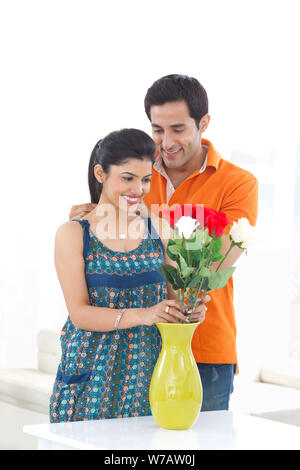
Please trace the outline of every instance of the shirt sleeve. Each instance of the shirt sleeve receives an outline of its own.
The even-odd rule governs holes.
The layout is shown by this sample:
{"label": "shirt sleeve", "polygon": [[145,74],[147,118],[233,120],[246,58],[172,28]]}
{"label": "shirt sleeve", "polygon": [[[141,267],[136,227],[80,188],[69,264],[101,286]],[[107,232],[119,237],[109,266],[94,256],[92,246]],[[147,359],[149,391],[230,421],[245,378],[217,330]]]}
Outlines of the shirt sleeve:
{"label": "shirt sleeve", "polygon": [[239,183],[231,187],[224,195],[220,211],[225,212],[228,217],[229,217],[231,224],[240,218],[244,217],[248,219],[250,225],[254,226],[256,225],[258,209],[258,181],[252,174],[247,172],[240,176]]}

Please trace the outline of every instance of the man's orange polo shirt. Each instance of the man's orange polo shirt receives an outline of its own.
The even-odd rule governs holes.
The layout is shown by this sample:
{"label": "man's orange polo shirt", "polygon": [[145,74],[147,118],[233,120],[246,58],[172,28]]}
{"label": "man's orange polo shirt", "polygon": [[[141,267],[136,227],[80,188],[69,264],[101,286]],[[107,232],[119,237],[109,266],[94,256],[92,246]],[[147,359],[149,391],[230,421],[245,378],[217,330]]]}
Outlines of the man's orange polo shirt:
{"label": "man's orange polo shirt", "polygon": [[[246,217],[252,225],[256,225],[258,200],[258,183],[255,177],[249,172],[223,159],[208,140],[202,138],[202,144],[208,147],[206,170],[200,174],[198,169],[176,188],[169,201],[169,206],[176,204],[203,204],[218,211],[225,212],[232,223],[242,217]],[[192,342],[192,348],[196,361],[200,363],[226,363],[237,364],[236,335],[236,326],[233,299],[233,278],[231,277],[226,286],[210,293],[211,299],[209,303],[205,321],[196,329]],[[150,191],[144,200],[150,210],[152,204],[161,204],[166,203],[166,178],[153,168],[153,173]]]}

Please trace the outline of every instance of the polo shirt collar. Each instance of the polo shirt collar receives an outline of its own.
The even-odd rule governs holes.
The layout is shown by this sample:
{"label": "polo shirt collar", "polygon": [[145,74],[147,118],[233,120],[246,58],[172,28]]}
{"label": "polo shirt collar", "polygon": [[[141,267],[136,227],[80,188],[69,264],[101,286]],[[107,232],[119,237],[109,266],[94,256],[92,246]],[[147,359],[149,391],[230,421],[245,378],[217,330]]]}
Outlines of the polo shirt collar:
{"label": "polo shirt collar", "polygon": [[217,150],[215,149],[213,145],[209,140],[202,138],[201,141],[202,145],[206,146],[208,147],[207,158],[207,166],[211,166],[215,168],[216,170],[218,169],[221,158],[221,156]]}

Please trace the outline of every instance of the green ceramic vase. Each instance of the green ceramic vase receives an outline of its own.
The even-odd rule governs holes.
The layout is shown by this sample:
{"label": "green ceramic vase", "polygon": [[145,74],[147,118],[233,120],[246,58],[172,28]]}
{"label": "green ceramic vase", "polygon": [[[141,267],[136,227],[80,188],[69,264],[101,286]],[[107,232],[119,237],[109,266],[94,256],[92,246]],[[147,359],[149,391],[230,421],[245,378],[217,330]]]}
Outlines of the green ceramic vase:
{"label": "green ceramic vase", "polygon": [[191,349],[191,341],[195,330],[199,323],[184,324],[164,323],[157,323],[156,325],[161,333],[162,341],[162,348],[152,376],[149,393],[151,412],[157,424],[163,428],[175,430],[181,430],[190,428],[196,421],[201,410],[202,398],[202,386],[198,368]]}

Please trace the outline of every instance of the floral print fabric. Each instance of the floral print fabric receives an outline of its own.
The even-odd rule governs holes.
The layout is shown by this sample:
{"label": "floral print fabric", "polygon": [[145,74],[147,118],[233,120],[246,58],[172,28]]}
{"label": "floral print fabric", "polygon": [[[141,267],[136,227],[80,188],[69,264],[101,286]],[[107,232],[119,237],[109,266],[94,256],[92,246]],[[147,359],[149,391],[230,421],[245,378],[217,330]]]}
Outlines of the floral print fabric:
{"label": "floral print fabric", "polygon": [[[137,326],[132,328],[106,332],[87,331],[75,328],[69,316],[61,332],[62,355],[50,402],[50,422],[73,421],[151,415],[149,403],[149,389],[151,377],[161,348],[161,337],[156,326]],[[86,280],[89,293],[90,305],[115,309],[150,307],[167,298],[166,280],[157,270],[160,264],[164,262],[164,247],[148,218],[147,229],[138,248],[129,252],[116,252],[109,249],[92,233],[87,220],[79,221],[83,228],[85,268]]]}

